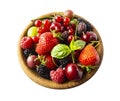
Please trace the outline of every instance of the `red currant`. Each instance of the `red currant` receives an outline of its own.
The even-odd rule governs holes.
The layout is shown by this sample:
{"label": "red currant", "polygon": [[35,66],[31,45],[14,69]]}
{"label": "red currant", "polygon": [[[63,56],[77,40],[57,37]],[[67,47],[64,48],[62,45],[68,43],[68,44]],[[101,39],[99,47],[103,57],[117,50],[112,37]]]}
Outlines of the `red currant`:
{"label": "red currant", "polygon": [[62,17],[58,15],[59,16],[55,16],[55,21],[61,23],[63,22],[63,17]]}
{"label": "red currant", "polygon": [[39,40],[38,36],[33,36],[35,37],[32,37],[34,43],[38,43]]}
{"label": "red currant", "polygon": [[45,32],[45,28],[43,27],[39,27],[38,29],[38,33],[41,34]]}
{"label": "red currant", "polygon": [[71,27],[68,31],[70,35],[73,35],[74,33],[74,31]]}
{"label": "red currant", "polygon": [[36,27],[40,27],[42,25],[42,21],[40,20],[36,20],[34,23]]}
{"label": "red currant", "polygon": [[63,19],[64,26],[68,26],[70,22],[70,18],[66,17]]}
{"label": "red currant", "polygon": [[74,37],[73,35],[69,35],[68,38],[68,42],[71,42]]}
{"label": "red currant", "polygon": [[75,24],[71,24],[71,26],[75,31],[76,25]]}
{"label": "red currant", "polygon": [[61,32],[62,27],[60,23],[56,22],[53,22],[50,27],[51,30],[55,30],[55,32]]}
{"label": "red currant", "polygon": [[47,32],[48,31],[50,30],[51,22],[51,21],[47,19],[45,21],[44,19],[43,25],[44,23],[44,28]]}

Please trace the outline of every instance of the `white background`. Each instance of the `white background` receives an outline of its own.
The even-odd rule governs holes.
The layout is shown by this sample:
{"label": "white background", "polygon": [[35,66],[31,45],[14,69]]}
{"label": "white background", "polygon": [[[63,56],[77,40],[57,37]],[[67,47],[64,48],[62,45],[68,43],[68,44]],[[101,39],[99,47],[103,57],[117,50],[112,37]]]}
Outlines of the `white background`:
{"label": "white background", "polygon": [[[120,73],[120,47],[119,43],[120,39],[120,14],[119,16],[120,10],[120,5],[119,0],[62,0],[9,0],[1,0],[0,3],[0,101],[39,101],[44,100],[44,101],[48,100],[53,101],[73,101],[77,100],[82,101],[110,101],[120,101]],[[17,54],[17,42],[20,35],[25,27],[30,21],[30,20],[39,16],[46,13],[56,11],[64,11],[68,9],[73,10],[76,14],[80,15],[92,23],[96,28],[100,34],[102,38],[104,46],[104,54],[103,61],[97,73],[87,82],[80,86],[71,89],[63,90],[56,90],[43,87],[35,83],[28,78],[21,68],[18,61]]]}

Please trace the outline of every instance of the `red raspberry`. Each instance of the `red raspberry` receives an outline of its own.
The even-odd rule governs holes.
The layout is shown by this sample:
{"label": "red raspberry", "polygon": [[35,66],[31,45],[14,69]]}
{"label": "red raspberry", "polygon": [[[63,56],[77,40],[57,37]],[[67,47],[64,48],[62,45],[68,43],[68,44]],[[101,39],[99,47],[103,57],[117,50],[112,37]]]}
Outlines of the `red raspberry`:
{"label": "red raspberry", "polygon": [[63,83],[65,79],[65,70],[64,72],[63,68],[59,67],[61,68],[59,68],[55,71],[56,70],[52,70],[50,73],[50,76],[53,81],[59,83]]}
{"label": "red raspberry", "polygon": [[28,37],[26,36],[22,38],[20,42],[20,47],[23,49],[28,49],[32,47],[33,45],[33,41],[31,37]]}

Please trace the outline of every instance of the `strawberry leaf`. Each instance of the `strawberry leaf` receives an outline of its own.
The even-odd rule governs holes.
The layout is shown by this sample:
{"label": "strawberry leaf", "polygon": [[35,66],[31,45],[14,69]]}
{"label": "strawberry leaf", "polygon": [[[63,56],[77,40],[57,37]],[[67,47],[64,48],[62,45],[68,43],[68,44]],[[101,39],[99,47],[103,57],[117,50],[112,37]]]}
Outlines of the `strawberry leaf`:
{"label": "strawberry leaf", "polygon": [[52,57],[60,59],[64,58],[70,54],[71,52],[71,50],[67,45],[63,44],[59,44],[57,45],[52,49],[51,54]]}
{"label": "strawberry leaf", "polygon": [[86,42],[81,40],[78,40],[74,41],[74,39],[73,39],[70,44],[70,49],[73,51],[80,49],[83,49],[85,46]]}

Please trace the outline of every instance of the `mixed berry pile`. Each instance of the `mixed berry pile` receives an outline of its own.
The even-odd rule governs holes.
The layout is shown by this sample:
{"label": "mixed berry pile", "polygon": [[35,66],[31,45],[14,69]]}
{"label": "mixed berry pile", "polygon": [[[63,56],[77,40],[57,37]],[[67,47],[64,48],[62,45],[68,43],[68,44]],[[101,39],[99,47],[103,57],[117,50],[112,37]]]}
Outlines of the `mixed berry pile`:
{"label": "mixed berry pile", "polygon": [[53,15],[50,15],[44,18],[37,19],[33,21],[34,24],[27,31],[27,32],[20,42],[20,46],[22,50],[27,66],[32,70],[37,72],[40,77],[51,80],[58,83],[62,83],[73,80],[76,81],[81,80],[84,74],[85,76],[85,72],[89,72],[93,69],[99,64],[100,60],[99,54],[97,53],[96,48],[99,44],[99,40],[96,34],[93,30],[93,26],[88,22],[80,17],[74,16],[73,12],[70,10],[68,10],[63,13],[57,13]]}

